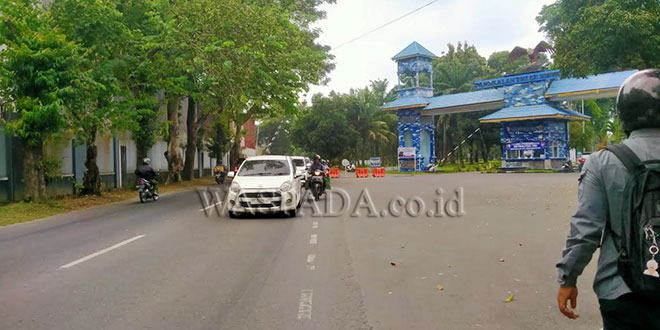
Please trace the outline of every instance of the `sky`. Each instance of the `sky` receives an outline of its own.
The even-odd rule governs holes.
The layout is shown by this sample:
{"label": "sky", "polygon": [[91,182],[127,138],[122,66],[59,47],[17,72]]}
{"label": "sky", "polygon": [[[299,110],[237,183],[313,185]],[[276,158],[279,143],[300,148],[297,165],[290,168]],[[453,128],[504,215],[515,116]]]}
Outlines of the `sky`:
{"label": "sky", "polygon": [[447,50],[447,44],[465,41],[476,46],[479,53],[486,58],[495,51],[510,51],[516,46],[532,48],[544,38],[535,19],[543,6],[556,0],[441,0],[403,19],[347,45],[334,49],[337,45],[341,44],[432,1],[430,0],[337,0],[336,4],[324,5],[323,9],[327,12],[327,18],[318,23],[318,27],[323,31],[317,42],[333,47],[332,53],[335,57],[336,68],[329,74],[330,82],[325,86],[311,86],[308,94],[304,97],[308,102],[313,94],[320,93],[327,95],[330,91],[347,92],[352,88],[360,88],[368,85],[371,80],[386,79],[390,82],[390,87],[394,87],[396,80],[396,64],[390,59],[414,40],[438,56]]}

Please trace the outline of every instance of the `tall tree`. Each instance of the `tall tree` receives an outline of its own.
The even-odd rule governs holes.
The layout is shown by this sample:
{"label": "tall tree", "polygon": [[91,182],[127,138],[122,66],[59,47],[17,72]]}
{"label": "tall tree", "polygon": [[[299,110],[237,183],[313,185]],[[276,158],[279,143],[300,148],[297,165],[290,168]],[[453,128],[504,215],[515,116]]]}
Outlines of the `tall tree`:
{"label": "tall tree", "polygon": [[632,68],[649,68],[660,67],[660,3],[656,0],[559,0],[552,4],[544,6],[537,18],[540,28],[554,45],[555,50],[554,59],[555,65],[562,70],[562,75],[573,76],[586,76],[586,75]]}
{"label": "tall tree", "polygon": [[83,47],[85,56],[85,68],[89,73],[89,78],[81,96],[67,114],[69,125],[78,140],[84,141],[86,148],[85,170],[82,193],[101,195],[101,182],[99,169],[97,163],[97,149],[96,142],[97,136],[104,136],[125,126],[123,111],[127,107],[116,98],[123,96],[122,91],[115,73],[122,60],[121,54],[128,35],[123,25],[121,13],[117,10],[113,0],[88,1],[84,0],[58,0],[53,3],[50,8],[55,24],[74,41]]}
{"label": "tall tree", "polygon": [[44,141],[50,137],[61,132],[66,125],[62,113],[73,105],[80,82],[84,76],[81,70],[82,60],[79,47],[71,41],[55,26],[49,13],[43,10],[40,1],[24,0],[2,1],[0,3],[0,42],[5,48],[0,53],[0,95],[10,113],[9,121],[4,123],[6,131],[20,139],[25,150],[24,163],[24,174],[25,200],[32,201],[41,201],[47,198],[46,193],[43,157]]}
{"label": "tall tree", "polygon": [[324,97],[319,94],[315,95],[312,100],[313,104],[310,108],[305,109],[298,115],[291,128],[291,134],[294,144],[304,150],[321,155],[325,158],[334,160],[346,154],[347,150],[354,146],[357,137],[356,131],[350,126],[338,95],[331,93],[330,97]]}

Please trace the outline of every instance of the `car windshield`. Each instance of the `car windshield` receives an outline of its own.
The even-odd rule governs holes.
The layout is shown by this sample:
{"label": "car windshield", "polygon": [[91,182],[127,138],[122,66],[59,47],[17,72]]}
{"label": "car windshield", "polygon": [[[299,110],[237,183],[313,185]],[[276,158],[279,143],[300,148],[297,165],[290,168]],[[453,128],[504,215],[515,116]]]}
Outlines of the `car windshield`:
{"label": "car windshield", "polygon": [[288,165],[286,161],[282,160],[247,160],[243,165],[239,171],[238,176],[284,176],[290,174],[290,170]]}
{"label": "car windshield", "polygon": [[294,166],[299,167],[304,167],[305,165],[305,163],[303,159],[295,159],[294,157],[293,162]]}

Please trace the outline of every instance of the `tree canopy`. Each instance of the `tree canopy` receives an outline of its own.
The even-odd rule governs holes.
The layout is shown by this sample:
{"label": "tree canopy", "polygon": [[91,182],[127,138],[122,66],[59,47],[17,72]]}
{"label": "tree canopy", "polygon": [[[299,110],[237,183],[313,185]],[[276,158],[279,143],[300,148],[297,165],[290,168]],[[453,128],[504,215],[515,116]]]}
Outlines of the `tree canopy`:
{"label": "tree canopy", "polygon": [[554,45],[555,50],[554,59],[555,65],[562,70],[564,76],[585,76],[591,74],[634,68],[656,68],[660,66],[660,3],[656,0],[559,0],[552,4],[544,6],[537,18],[540,28]]}

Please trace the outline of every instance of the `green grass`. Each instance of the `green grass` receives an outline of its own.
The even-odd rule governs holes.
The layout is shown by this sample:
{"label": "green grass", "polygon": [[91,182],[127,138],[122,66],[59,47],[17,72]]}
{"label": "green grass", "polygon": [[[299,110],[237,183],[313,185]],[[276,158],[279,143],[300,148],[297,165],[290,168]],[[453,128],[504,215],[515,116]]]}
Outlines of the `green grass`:
{"label": "green grass", "polygon": [[19,223],[52,216],[61,213],[66,212],[71,210],[56,204],[58,203],[51,201],[46,203],[26,203],[22,202],[0,205],[0,227],[16,223]]}
{"label": "green grass", "polygon": [[486,163],[482,161],[472,164],[466,162],[463,166],[458,163],[445,164],[444,166],[438,167],[436,173],[416,172],[410,172],[388,171],[387,174],[396,174],[419,175],[428,175],[448,173],[469,172],[473,172],[496,171],[501,165],[501,161],[497,160],[493,160]]}
{"label": "green grass", "polygon": [[[137,199],[136,191],[129,189],[105,191],[102,196],[84,196],[80,197],[68,196],[50,200],[43,203],[32,203],[18,202],[14,203],[0,204],[0,227],[23,222],[44,218],[58,214],[69,212],[131,199]],[[214,179],[210,177],[166,185],[162,184],[159,187],[160,194],[193,188],[197,186],[215,184]]]}

